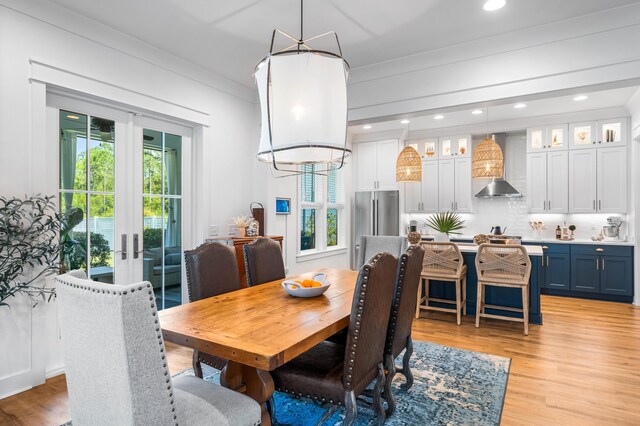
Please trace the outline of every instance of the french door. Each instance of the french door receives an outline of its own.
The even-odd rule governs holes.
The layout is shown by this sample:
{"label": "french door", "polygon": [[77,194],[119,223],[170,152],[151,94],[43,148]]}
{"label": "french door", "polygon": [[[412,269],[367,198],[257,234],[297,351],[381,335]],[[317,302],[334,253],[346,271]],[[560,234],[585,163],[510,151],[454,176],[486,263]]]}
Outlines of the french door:
{"label": "french door", "polygon": [[65,223],[61,237],[64,245],[62,260],[65,269],[85,269],[92,280],[111,283],[126,284],[144,280],[152,283],[159,309],[179,305],[186,294],[182,251],[190,245],[189,227],[184,226],[184,218],[190,215],[190,173],[184,173],[191,161],[191,128],[158,119],[137,115],[115,107],[51,93],[47,95],[47,124],[51,142],[58,147],[58,168],[57,185],[59,207]]}

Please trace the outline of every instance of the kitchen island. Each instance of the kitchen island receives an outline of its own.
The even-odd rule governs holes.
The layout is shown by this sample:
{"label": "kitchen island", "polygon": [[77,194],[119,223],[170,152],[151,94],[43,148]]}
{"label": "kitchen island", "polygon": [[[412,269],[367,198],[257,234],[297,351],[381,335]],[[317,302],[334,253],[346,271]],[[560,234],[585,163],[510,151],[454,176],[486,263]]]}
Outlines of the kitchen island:
{"label": "kitchen island", "polygon": [[[530,324],[542,324],[542,314],[540,308],[540,297],[543,278],[540,259],[543,255],[543,250],[541,246],[527,245],[525,247],[531,260],[531,269],[529,301],[530,300],[529,320]],[[467,269],[467,283],[466,306],[467,315],[475,317],[476,311],[477,287],[477,274],[475,262],[478,246],[473,243],[456,243],[462,253]],[[517,308],[522,308],[522,299],[520,289],[499,287],[486,287],[486,304]],[[451,283],[430,280],[430,293],[429,297],[436,298],[455,300],[455,289]],[[487,313],[509,316],[522,316],[519,313],[486,308]],[[437,302],[432,302],[433,306],[439,306]]]}

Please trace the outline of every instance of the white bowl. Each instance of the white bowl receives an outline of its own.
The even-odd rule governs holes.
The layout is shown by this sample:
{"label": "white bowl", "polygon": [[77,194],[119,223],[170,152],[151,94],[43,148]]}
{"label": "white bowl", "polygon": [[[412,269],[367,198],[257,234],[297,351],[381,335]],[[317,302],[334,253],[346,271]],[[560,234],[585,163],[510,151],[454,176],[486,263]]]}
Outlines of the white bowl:
{"label": "white bowl", "polygon": [[326,281],[326,274],[322,273],[314,275],[313,279],[322,283],[321,287],[315,287],[307,288],[303,287],[298,283],[293,280],[287,280],[283,281],[281,285],[289,295],[296,297],[308,298],[320,296],[322,294],[328,289],[331,284],[330,282]]}

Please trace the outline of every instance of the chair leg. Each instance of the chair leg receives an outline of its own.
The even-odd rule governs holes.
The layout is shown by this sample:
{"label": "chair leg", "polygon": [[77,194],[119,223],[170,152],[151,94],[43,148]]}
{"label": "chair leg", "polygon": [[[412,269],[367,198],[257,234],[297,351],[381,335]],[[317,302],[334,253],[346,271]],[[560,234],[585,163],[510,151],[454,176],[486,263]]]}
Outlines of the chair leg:
{"label": "chair leg", "polygon": [[266,405],[267,409],[271,418],[271,424],[274,426],[278,424],[277,422],[276,411],[276,405],[274,397],[273,396],[267,401]]}
{"label": "chair leg", "polygon": [[354,422],[357,416],[357,407],[355,394],[353,390],[345,392],[345,403],[346,415],[345,419],[343,423],[344,426],[351,426]]}
{"label": "chair leg", "polygon": [[393,379],[396,373],[396,369],[394,360],[392,355],[388,354],[385,354],[384,361],[386,373],[384,387],[384,398],[387,402],[386,417],[390,417],[395,410],[396,405],[394,396],[392,390],[392,385]]}
{"label": "chair leg", "polygon": [[192,365],[194,373],[195,376],[202,379],[203,377],[203,373],[201,365],[198,359],[199,357],[199,351],[194,349],[193,354],[192,361]]}
{"label": "chair leg", "polygon": [[486,313],[486,294],[487,286],[483,284],[482,289],[481,302],[482,300],[482,312],[483,314]]}
{"label": "chair leg", "polygon": [[465,315],[466,317],[467,311],[466,303],[467,301],[467,283],[466,276],[464,276],[462,280],[462,290],[463,302],[462,300],[463,306],[463,315]]}
{"label": "chair leg", "polygon": [[422,293],[423,283],[424,279],[420,278],[420,282],[418,287],[417,300],[416,310],[415,317],[417,319],[419,319],[420,315],[420,308],[422,301]]}
{"label": "chair leg", "polygon": [[475,327],[478,328],[480,324],[480,315],[482,307],[482,303],[483,285],[480,281],[478,281],[477,286],[477,293],[476,314],[476,322]]}
{"label": "chair leg", "polygon": [[[315,424],[316,426],[320,426],[332,416],[336,411],[338,407],[334,405],[331,405],[323,414],[318,420]],[[274,417],[272,417],[272,423],[273,425],[273,421]]]}
{"label": "chair leg", "polygon": [[456,302],[456,317],[457,325],[461,325],[461,307],[462,309],[461,302],[461,282],[460,280],[456,280],[455,284]]}
{"label": "chair leg", "polygon": [[385,382],[385,378],[383,364],[379,362],[378,367],[378,373],[374,390],[374,398],[373,403],[378,425],[381,426],[383,425],[386,419],[384,407],[382,399],[382,391]]}
{"label": "chair leg", "polygon": [[529,290],[528,286],[526,287],[522,287],[522,294],[523,312],[524,330],[524,334],[527,335],[529,334]]}
{"label": "chair leg", "polygon": [[425,279],[425,292],[424,297],[425,301],[424,306],[429,306],[430,288],[430,281],[429,279]]}
{"label": "chair leg", "polygon": [[403,357],[403,361],[402,372],[405,377],[406,381],[401,387],[402,390],[407,391],[412,387],[414,380],[413,374],[410,368],[410,359],[413,352],[413,345],[411,336],[408,336],[406,346],[405,353]]}

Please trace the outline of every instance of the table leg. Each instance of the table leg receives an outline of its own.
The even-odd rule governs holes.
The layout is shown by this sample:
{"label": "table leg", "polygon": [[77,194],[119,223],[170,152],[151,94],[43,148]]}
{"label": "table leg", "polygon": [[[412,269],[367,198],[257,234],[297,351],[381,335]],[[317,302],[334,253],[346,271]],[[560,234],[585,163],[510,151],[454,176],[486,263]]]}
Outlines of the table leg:
{"label": "table leg", "polygon": [[262,416],[262,426],[271,426],[271,419],[266,407],[266,402],[270,400],[275,390],[273,379],[269,372],[257,369],[253,367],[237,363],[233,361],[229,361],[226,367],[222,370],[220,378],[221,385],[233,390],[245,393],[260,404]]}

